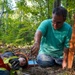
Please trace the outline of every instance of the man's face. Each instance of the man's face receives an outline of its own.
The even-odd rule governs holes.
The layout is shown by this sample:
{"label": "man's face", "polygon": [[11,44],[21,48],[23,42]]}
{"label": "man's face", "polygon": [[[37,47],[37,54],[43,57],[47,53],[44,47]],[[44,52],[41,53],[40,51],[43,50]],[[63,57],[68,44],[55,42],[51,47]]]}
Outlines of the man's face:
{"label": "man's face", "polygon": [[63,16],[59,16],[55,14],[52,14],[52,24],[54,28],[54,29],[58,29],[61,28],[64,22],[64,20]]}

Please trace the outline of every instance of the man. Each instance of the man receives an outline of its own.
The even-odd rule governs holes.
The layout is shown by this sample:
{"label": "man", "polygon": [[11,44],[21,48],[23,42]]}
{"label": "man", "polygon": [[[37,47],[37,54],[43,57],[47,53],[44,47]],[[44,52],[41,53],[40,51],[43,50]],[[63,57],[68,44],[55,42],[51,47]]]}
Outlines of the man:
{"label": "man", "polygon": [[[56,7],[58,8],[54,8],[52,15],[52,19],[49,19],[45,20],[42,22],[41,23],[37,30],[35,34],[34,41],[35,41],[34,44],[31,49],[32,54],[35,55],[38,53],[37,60],[37,62],[40,66],[46,68],[44,67],[49,67],[54,65],[55,64],[63,65],[62,66],[63,69],[67,67],[68,49],[69,51],[69,42],[71,38],[72,33],[72,29],[70,25],[69,24],[65,22],[67,15],[67,10],[63,7]],[[39,50],[39,54],[38,52]]]}
{"label": "man", "polygon": [[15,53],[8,51],[0,55],[0,75],[12,75],[13,74],[14,75],[18,69],[19,70],[21,67],[22,69],[27,68],[28,64],[28,60],[26,56],[24,54],[20,53]]}

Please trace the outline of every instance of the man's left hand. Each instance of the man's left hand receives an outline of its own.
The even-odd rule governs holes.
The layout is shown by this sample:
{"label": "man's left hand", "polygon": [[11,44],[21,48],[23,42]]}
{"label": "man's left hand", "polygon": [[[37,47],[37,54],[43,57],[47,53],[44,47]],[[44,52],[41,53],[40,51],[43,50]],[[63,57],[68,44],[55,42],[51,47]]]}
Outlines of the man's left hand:
{"label": "man's left hand", "polygon": [[64,61],[62,63],[62,69],[65,69],[67,67],[67,63],[68,62]]}

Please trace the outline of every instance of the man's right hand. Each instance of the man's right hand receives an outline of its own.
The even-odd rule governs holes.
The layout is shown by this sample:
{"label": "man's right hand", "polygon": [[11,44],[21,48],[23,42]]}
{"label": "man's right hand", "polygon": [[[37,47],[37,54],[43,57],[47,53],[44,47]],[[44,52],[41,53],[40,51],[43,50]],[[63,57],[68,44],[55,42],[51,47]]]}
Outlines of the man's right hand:
{"label": "man's right hand", "polygon": [[34,38],[34,42],[35,40],[34,44],[31,49],[31,54],[36,56],[37,55],[40,48],[40,43],[42,35],[43,34],[39,31],[36,31]]}
{"label": "man's right hand", "polygon": [[31,48],[31,54],[36,56],[38,53],[39,48],[40,50],[40,44],[37,42],[35,42],[33,46]]}

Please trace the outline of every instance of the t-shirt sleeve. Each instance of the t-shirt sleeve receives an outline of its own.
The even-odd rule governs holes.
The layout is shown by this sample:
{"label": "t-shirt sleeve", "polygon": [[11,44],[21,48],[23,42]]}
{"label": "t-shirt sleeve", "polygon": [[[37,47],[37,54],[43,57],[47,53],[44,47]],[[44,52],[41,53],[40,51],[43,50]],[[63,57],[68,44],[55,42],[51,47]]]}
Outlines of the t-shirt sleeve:
{"label": "t-shirt sleeve", "polygon": [[42,21],[37,30],[37,31],[41,31],[42,35],[44,36],[45,35],[47,30],[48,24],[47,20],[43,20],[45,21]]}
{"label": "t-shirt sleeve", "polygon": [[64,47],[69,48],[70,46],[70,44],[69,44],[72,34],[72,28],[69,28],[67,36],[65,38],[65,42]]}

